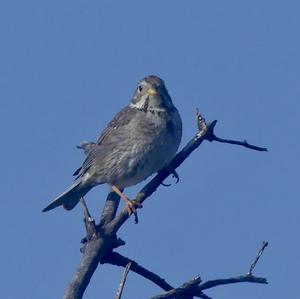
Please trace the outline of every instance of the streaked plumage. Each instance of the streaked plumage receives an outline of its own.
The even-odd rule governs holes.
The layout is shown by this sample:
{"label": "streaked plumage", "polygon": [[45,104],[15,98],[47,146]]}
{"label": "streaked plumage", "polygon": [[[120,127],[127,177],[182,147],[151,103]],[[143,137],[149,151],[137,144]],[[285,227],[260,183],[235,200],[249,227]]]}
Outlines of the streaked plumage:
{"label": "streaked plumage", "polygon": [[107,183],[120,189],[134,185],[144,180],[151,175],[166,166],[173,158],[177,150],[181,140],[182,130],[182,125],[180,116],[177,110],[174,106],[162,80],[155,76],[148,76],[140,82],[129,105],[122,109],[113,119],[103,131],[95,143],[85,143],[81,147],[87,155],[82,165],[75,173],[77,177],[73,185],[60,195],[42,211],[48,211],[60,205],[67,209],[71,209],[78,203],[79,199],[83,196],[92,188],[97,185]]}

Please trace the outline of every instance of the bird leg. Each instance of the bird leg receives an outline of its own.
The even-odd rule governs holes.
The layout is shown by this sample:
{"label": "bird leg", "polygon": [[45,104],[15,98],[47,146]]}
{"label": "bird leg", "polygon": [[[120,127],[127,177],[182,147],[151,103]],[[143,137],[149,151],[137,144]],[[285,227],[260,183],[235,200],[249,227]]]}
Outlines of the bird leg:
{"label": "bird leg", "polygon": [[138,218],[136,208],[141,208],[142,206],[142,205],[134,201],[129,199],[119,188],[114,185],[111,185],[112,190],[120,196],[125,202],[126,208],[128,212],[129,215],[134,214],[135,219],[135,223],[138,223]]}

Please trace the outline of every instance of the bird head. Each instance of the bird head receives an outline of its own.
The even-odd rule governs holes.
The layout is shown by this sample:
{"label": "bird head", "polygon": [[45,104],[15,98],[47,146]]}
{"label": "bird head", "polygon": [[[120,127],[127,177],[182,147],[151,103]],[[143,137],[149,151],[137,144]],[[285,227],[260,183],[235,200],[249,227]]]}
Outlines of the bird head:
{"label": "bird head", "polygon": [[156,76],[151,75],[141,80],[138,85],[136,89],[132,100],[130,104],[131,107],[146,111],[163,111],[174,108],[174,106],[166,88],[163,80]]}

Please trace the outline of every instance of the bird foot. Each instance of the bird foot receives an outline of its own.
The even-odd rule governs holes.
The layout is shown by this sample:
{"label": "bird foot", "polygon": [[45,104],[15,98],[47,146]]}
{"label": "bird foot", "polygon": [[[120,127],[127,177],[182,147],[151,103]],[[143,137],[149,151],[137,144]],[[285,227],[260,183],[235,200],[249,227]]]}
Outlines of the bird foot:
{"label": "bird foot", "polygon": [[123,189],[120,190],[119,188],[114,185],[111,185],[112,190],[118,194],[125,202],[127,211],[130,217],[132,213],[133,214],[135,219],[135,223],[138,223],[138,218],[136,209],[137,210],[138,208],[142,208],[142,204],[138,202],[135,200],[130,200],[123,192],[122,193]]}
{"label": "bird foot", "polygon": [[176,181],[175,183],[177,184],[178,183],[180,179],[178,174],[175,169],[176,168],[171,168],[171,170],[170,170],[173,176],[174,179],[175,177]]}
{"label": "bird foot", "polygon": [[134,216],[135,221],[136,225],[138,223],[138,219],[137,210],[138,208],[142,208],[142,204],[139,203],[135,200],[131,200],[127,198],[126,203],[126,208],[128,212],[128,213],[130,217],[132,213]]}
{"label": "bird foot", "polygon": [[[169,164],[166,168],[166,170],[168,170],[172,175],[172,177],[176,179],[175,185],[176,184],[178,183],[180,179],[178,174],[175,169],[175,168],[170,165]],[[168,187],[172,185],[170,184],[162,183],[160,184],[166,187]]]}

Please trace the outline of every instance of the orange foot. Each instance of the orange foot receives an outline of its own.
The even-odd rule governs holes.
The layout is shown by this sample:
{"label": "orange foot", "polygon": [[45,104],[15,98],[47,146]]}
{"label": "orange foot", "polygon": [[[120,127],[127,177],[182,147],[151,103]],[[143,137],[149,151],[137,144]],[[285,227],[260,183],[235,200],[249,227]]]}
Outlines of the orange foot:
{"label": "orange foot", "polygon": [[137,208],[142,208],[142,204],[138,203],[134,200],[130,200],[119,188],[114,185],[111,185],[112,190],[118,194],[125,202],[126,208],[130,217],[131,214],[134,214],[135,219],[135,223],[139,223],[138,222]]}

